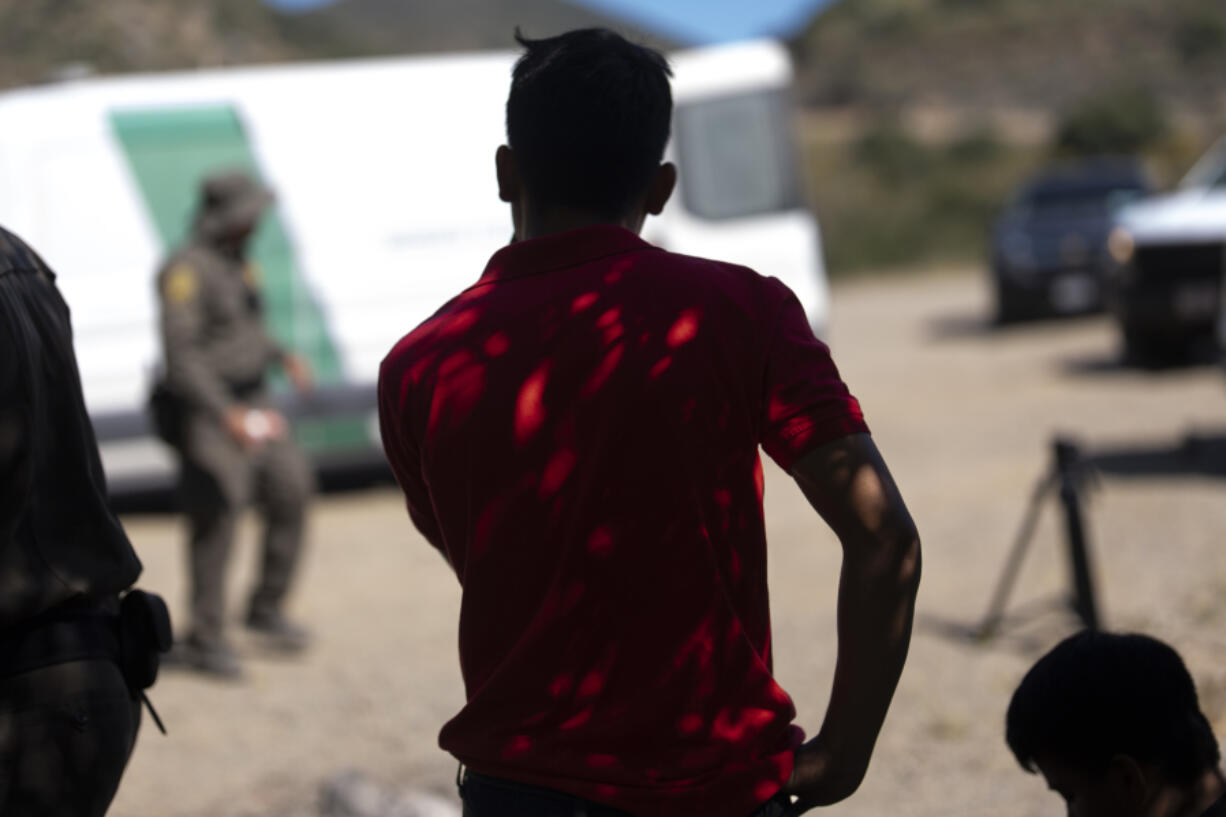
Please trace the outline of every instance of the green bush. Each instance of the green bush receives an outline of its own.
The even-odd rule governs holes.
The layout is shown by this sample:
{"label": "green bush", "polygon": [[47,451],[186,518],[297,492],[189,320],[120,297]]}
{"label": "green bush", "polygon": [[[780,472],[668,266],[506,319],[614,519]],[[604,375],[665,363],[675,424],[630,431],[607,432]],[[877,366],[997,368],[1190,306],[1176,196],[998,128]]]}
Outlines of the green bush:
{"label": "green bush", "polygon": [[824,87],[815,101],[821,104],[838,107],[856,104],[864,98],[866,89],[865,73],[860,62],[853,57],[844,61],[838,69],[832,72]]}
{"label": "green bush", "polygon": [[854,145],[853,156],[857,162],[884,180],[894,182],[913,180],[917,175],[926,173],[931,165],[932,157],[929,149],[914,138],[896,120],[885,118],[871,125]]}
{"label": "green bush", "polygon": [[1135,153],[1155,144],[1165,135],[1168,129],[1166,114],[1156,96],[1149,90],[1139,86],[1130,86],[1114,89],[1084,100],[1065,115],[1057,131],[1055,148],[1062,153],[1076,155],[1128,154]]}
{"label": "green bush", "polygon": [[1186,15],[1177,23],[1174,33],[1174,47],[1185,63],[1192,64],[1200,63],[1215,55],[1221,55],[1226,49],[1226,13],[1204,10]]}
{"label": "green bush", "polygon": [[811,174],[810,189],[822,227],[825,256],[831,275],[837,277],[875,269],[912,267],[940,263],[979,263],[986,257],[992,223],[1011,190],[1048,157],[1045,148],[1021,147],[1001,142],[989,129],[971,133],[949,144],[922,144],[889,118],[868,127],[859,138],[847,143],[814,142],[809,145],[807,165]]}
{"label": "green bush", "polygon": [[978,164],[989,163],[1000,157],[1004,151],[1004,147],[994,131],[986,126],[962,135],[948,146],[946,153],[949,159],[960,164]]}

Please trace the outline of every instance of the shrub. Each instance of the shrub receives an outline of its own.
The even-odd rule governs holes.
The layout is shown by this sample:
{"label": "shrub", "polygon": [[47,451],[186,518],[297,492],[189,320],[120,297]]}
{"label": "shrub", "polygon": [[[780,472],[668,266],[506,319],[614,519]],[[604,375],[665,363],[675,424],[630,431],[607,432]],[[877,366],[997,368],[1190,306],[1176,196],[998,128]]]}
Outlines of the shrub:
{"label": "shrub", "polygon": [[1084,100],[1065,114],[1056,134],[1056,148],[1062,153],[1078,155],[1127,154],[1135,153],[1158,142],[1167,132],[1168,126],[1165,113],[1155,95],[1147,89],[1137,86],[1117,88]]}
{"label": "shrub", "polygon": [[959,137],[949,145],[946,152],[949,160],[962,164],[978,164],[991,162],[1002,155],[1004,148],[995,132],[990,127],[982,127],[971,131]]}
{"label": "shrub", "polygon": [[882,119],[870,126],[853,147],[853,155],[857,162],[885,180],[894,182],[912,179],[927,171],[931,163],[930,151],[913,137],[893,119]]}
{"label": "shrub", "polygon": [[1174,47],[1185,63],[1194,64],[1199,63],[1214,55],[1219,55],[1226,50],[1226,14],[1205,10],[1198,13],[1190,13],[1177,23],[1174,33]]}

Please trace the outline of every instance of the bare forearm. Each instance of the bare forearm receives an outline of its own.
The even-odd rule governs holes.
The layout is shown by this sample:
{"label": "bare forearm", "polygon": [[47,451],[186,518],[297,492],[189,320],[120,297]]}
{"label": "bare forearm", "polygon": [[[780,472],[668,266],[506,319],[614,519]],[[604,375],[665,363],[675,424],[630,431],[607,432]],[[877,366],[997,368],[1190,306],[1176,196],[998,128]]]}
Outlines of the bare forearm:
{"label": "bare forearm", "polygon": [[920,569],[919,539],[911,537],[890,548],[894,555],[878,559],[850,558],[845,560],[840,582],[838,609],[838,655],[831,696],[819,735],[797,753],[796,766],[790,787],[806,806],[826,805],[848,797],[861,783],[907,656]]}
{"label": "bare forearm", "polygon": [[838,654],[831,698],[820,733],[796,753],[796,763],[787,790],[809,806],[830,804],[851,795],[862,780],[906,658],[921,567],[919,536],[899,491],[871,438],[863,434],[834,441],[804,457],[792,471],[806,497],[838,536],[844,550],[838,601]]}

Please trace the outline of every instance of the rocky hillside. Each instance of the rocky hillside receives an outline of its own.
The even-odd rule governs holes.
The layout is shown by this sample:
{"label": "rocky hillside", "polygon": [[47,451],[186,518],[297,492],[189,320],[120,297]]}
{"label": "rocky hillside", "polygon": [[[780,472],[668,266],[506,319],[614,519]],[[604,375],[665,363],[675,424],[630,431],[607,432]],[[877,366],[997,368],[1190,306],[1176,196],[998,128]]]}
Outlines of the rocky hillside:
{"label": "rocky hillside", "polygon": [[389,53],[447,51],[482,49],[506,49],[514,46],[511,34],[518,25],[526,36],[541,37],[575,28],[601,26],[617,29],[637,40],[668,49],[671,43],[562,0],[389,0],[340,0],[335,3],[298,18],[298,22],[316,29],[332,31],[364,52]]}
{"label": "rocky hillside", "polygon": [[610,25],[638,39],[665,46],[669,45],[561,0],[447,0],[342,0],[332,6],[306,14],[282,14],[255,0],[0,0],[0,87],[23,86],[90,69],[103,74],[329,58],[513,47],[512,32],[518,24],[529,36],[541,36],[580,26]]}
{"label": "rocky hillside", "polygon": [[12,87],[45,81],[66,70],[80,70],[88,66],[101,73],[109,73],[286,60],[306,56],[300,37],[292,34],[293,24],[253,0],[214,0],[207,2],[148,0],[0,0],[0,85]]}
{"label": "rocky hillside", "polygon": [[[1226,116],[1226,6],[1222,0],[835,0],[793,44],[800,72],[801,99],[808,103],[878,110],[916,105],[1057,110],[1089,94],[1122,84],[1144,85],[1182,109],[1203,116]],[[668,48],[669,44],[564,0],[345,0],[306,14],[282,14],[256,0],[0,0],[0,88],[40,82],[78,64],[106,73],[373,55],[510,47],[515,25],[534,37],[587,25],[613,25],[638,39]]]}
{"label": "rocky hillside", "polygon": [[993,108],[1006,107],[1057,110],[1112,87],[1140,85],[1186,113],[1219,118],[1226,107],[1226,4],[1220,0],[838,0],[793,44],[802,69],[801,90],[805,101],[821,105],[847,105],[878,110],[917,105]]}

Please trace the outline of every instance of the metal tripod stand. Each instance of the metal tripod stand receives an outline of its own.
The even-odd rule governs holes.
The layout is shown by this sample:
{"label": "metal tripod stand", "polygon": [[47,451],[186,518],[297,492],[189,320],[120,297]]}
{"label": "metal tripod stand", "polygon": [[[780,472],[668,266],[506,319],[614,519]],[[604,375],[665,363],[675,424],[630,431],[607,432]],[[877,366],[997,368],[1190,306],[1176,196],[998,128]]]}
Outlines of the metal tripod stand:
{"label": "metal tripod stand", "polygon": [[1100,623],[1091,568],[1088,539],[1082,508],[1082,496],[1088,487],[1090,462],[1082,456],[1078,446],[1070,440],[1058,437],[1052,441],[1053,461],[1051,470],[1040,478],[1032,494],[1030,502],[984,618],[975,633],[982,640],[990,639],[998,633],[1004,620],[1008,601],[1033,535],[1044,500],[1055,491],[1059,497],[1063,511],[1072,587],[1066,603],[1088,629],[1097,629]]}

